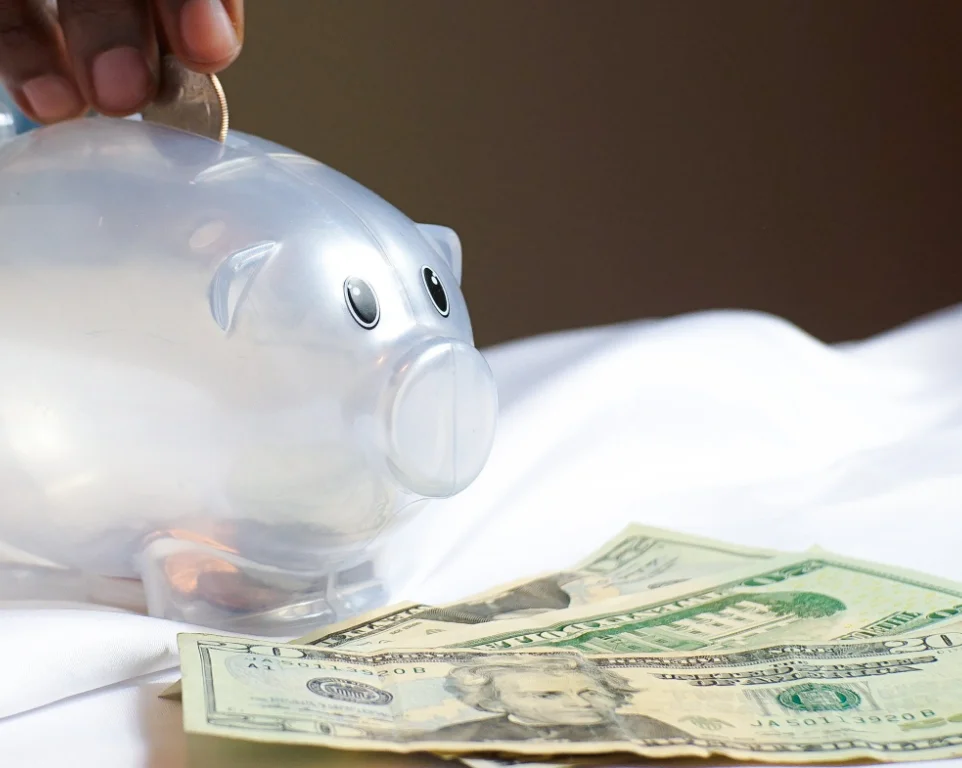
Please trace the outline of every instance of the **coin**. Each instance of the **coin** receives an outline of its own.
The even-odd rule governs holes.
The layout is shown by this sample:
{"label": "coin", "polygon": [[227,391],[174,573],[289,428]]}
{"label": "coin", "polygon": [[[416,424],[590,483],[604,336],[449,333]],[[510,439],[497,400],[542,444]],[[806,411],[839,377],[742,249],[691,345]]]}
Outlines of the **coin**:
{"label": "coin", "polygon": [[160,83],[156,99],[141,112],[142,120],[183,130],[221,142],[225,141],[228,129],[228,109],[224,91],[216,75],[196,73],[186,68],[172,55],[166,55],[162,58]]}

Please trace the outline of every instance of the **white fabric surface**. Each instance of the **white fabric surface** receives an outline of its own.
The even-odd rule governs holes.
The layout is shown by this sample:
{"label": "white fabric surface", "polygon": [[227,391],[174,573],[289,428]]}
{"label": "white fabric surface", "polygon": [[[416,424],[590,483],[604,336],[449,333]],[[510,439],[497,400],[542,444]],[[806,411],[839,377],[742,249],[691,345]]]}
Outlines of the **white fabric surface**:
{"label": "white fabric surface", "polygon": [[[451,600],[499,582],[574,562],[632,521],[755,545],[794,550],[816,544],[846,555],[892,563],[960,580],[958,505],[962,487],[962,305],[866,341],[830,348],[776,317],[746,312],[717,312],[564,333],[512,343],[486,351],[499,383],[503,414],[490,463],[475,484],[459,497],[432,505],[406,531],[399,546],[430,546],[416,579],[394,597],[434,602]],[[187,742],[181,730],[179,705],[155,697],[176,676],[176,634],[191,627],[77,603],[66,593],[45,602],[0,604],[0,657],[5,661],[0,696],[0,766],[111,768],[174,768],[188,764]],[[309,764],[293,753],[269,760],[271,766]],[[324,764],[347,764],[351,759],[340,757]]]}

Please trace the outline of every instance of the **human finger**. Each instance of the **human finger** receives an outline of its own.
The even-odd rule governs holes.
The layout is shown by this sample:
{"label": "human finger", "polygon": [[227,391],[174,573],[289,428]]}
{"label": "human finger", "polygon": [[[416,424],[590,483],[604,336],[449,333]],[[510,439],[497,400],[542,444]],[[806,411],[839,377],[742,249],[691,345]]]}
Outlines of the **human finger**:
{"label": "human finger", "polygon": [[234,61],[240,53],[244,32],[243,0],[154,0],[157,18],[162,26],[164,37],[171,52],[188,68],[197,72],[214,73],[221,71]]}
{"label": "human finger", "polygon": [[50,123],[78,116],[86,110],[87,106],[70,69],[65,54],[62,32],[44,0],[0,0],[0,76],[8,92],[21,110],[35,122]]}
{"label": "human finger", "polygon": [[149,0],[59,0],[59,15],[69,57],[73,65],[75,78],[86,100],[102,115],[125,116],[139,111],[156,96],[159,65],[158,45]]}

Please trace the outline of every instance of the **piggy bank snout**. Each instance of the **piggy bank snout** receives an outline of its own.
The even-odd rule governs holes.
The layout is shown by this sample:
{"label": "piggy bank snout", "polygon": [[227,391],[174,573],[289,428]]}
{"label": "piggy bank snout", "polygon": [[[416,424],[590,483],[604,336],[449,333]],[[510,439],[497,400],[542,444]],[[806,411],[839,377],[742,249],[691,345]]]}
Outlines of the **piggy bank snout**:
{"label": "piggy bank snout", "polygon": [[492,373],[483,356],[471,345],[452,339],[441,339],[426,343],[412,350],[398,366],[387,414],[387,450],[390,466],[397,478],[407,489],[422,496],[439,498],[453,495],[465,489],[478,475],[486,463],[493,441],[498,408],[496,387]]}

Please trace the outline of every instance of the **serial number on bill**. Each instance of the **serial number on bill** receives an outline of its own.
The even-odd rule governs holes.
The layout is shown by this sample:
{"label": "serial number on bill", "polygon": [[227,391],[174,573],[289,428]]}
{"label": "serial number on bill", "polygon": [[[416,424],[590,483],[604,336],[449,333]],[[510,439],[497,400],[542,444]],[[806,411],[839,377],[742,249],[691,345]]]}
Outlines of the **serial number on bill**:
{"label": "serial number on bill", "polygon": [[898,723],[916,721],[937,717],[936,711],[931,710],[921,710],[913,712],[907,712],[882,715],[815,715],[803,718],[769,719],[771,718],[759,719],[749,725],[755,728],[775,728],[790,727],[795,728],[807,726],[844,725],[868,725],[884,723]]}

